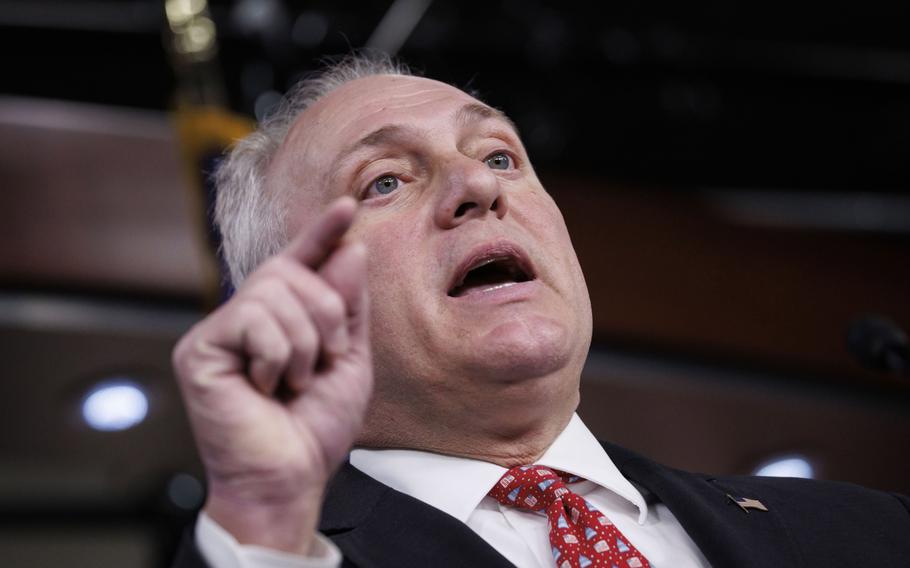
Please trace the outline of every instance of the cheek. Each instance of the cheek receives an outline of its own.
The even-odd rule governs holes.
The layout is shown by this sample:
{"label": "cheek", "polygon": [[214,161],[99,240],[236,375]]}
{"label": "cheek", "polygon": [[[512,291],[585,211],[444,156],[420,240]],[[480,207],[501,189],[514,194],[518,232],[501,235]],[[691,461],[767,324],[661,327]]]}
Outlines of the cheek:
{"label": "cheek", "polygon": [[547,248],[550,259],[556,259],[558,275],[555,277],[561,282],[560,286],[576,305],[578,310],[587,313],[584,317],[590,319],[590,305],[587,288],[582,271],[572,244],[569,232],[559,208],[549,195],[543,191],[535,191],[527,198],[530,206],[525,214],[528,225],[536,231],[538,239]]}
{"label": "cheek", "polygon": [[553,230],[564,229],[565,225],[558,207],[549,194],[541,188],[533,188],[519,187],[510,197],[510,213],[531,226]]}
{"label": "cheek", "polygon": [[562,259],[570,266],[575,266],[577,263],[569,233],[561,213],[556,204],[548,194],[541,190],[529,193],[520,206],[513,207],[513,212],[520,220],[534,235],[539,244],[545,247],[551,259]]}
{"label": "cheek", "polygon": [[[398,389],[408,377],[427,377],[432,375],[434,367],[432,357],[427,354],[433,351],[434,340],[432,333],[438,307],[427,290],[427,252],[421,249],[421,240],[414,233],[416,225],[391,220],[387,223],[372,223],[367,230],[354,232],[366,244],[368,252],[368,287],[370,295],[370,333],[378,390]],[[378,396],[400,396],[386,393]]]}
{"label": "cheek", "polygon": [[407,321],[410,314],[414,314],[414,303],[420,300],[420,256],[407,224],[389,221],[382,223],[372,223],[367,227],[358,227],[354,234],[367,245],[368,257],[368,282],[375,339],[381,341],[383,337],[396,337],[408,329]]}
{"label": "cheek", "polygon": [[387,302],[394,298],[401,287],[402,279],[407,277],[410,268],[403,265],[400,244],[398,240],[398,236],[390,232],[380,230],[372,232],[369,237],[363,239],[367,246],[368,254],[368,272],[370,297],[375,300],[377,309],[383,308],[383,302]]}
{"label": "cheek", "polygon": [[[390,203],[378,205],[371,203],[364,203],[350,231],[352,236],[362,241],[367,246],[369,267],[372,274],[410,277],[423,268],[422,263],[426,262],[424,250],[428,235],[428,223],[432,222],[432,216],[425,206],[417,200],[419,193],[400,195]],[[395,280],[387,280],[389,288],[395,288]]]}

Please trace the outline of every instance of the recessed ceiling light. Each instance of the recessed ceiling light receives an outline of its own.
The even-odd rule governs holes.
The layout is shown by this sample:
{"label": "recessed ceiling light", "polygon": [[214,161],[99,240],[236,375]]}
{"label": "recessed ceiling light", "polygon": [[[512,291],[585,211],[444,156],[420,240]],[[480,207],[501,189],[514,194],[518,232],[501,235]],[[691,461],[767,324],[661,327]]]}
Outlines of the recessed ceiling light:
{"label": "recessed ceiling light", "polygon": [[115,431],[124,430],[135,426],[144,420],[148,411],[148,399],[144,391],[136,382],[125,379],[112,379],[103,381],[95,385],[85,396],[82,403],[82,414],[85,421],[91,428],[101,431]]}

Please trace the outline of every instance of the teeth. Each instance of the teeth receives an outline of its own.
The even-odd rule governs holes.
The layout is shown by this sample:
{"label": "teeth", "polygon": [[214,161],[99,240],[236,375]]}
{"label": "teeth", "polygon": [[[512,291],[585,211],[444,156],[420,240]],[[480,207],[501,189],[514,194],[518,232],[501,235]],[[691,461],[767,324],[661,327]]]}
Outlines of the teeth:
{"label": "teeth", "polygon": [[501,258],[490,258],[482,261],[470,267],[467,272],[469,272],[476,269],[500,260],[504,260],[506,257]]}
{"label": "teeth", "polygon": [[517,282],[503,282],[505,283],[498,284],[484,289],[485,292],[493,291],[518,284]]}
{"label": "teeth", "polygon": [[463,286],[465,279],[470,272],[477,269],[497,261],[502,260],[508,257],[503,257],[499,258],[489,258],[481,261],[469,267],[461,278],[452,289],[457,288]]}
{"label": "teeth", "polygon": [[[494,291],[533,279],[531,273],[526,271],[521,260],[517,255],[509,254],[500,254],[482,259],[469,266],[448,292],[448,295],[455,297],[465,294],[463,289],[470,274],[477,277],[472,280],[472,287],[479,291]],[[492,269],[483,268],[494,263],[503,263],[497,268],[495,273],[487,272]],[[483,274],[477,274],[478,271],[484,271]],[[495,282],[501,279],[503,282]]]}

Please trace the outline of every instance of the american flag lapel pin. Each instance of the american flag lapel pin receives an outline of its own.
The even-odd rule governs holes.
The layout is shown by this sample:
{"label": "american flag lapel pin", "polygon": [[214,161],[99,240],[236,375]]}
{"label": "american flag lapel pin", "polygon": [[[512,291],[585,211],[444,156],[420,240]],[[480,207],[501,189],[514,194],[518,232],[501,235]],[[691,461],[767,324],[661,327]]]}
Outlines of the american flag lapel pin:
{"label": "american flag lapel pin", "polygon": [[744,497],[736,498],[729,494],[726,494],[727,498],[742,509],[746,514],[750,513],[749,509],[753,509],[766,512],[769,511],[760,500]]}

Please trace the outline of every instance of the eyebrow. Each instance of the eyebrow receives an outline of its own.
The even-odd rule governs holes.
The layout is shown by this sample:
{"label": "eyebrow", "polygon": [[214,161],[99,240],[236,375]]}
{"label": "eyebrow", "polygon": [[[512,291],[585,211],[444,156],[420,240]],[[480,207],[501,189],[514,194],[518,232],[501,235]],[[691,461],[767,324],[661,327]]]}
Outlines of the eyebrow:
{"label": "eyebrow", "polygon": [[[336,162],[342,161],[352,154],[364,148],[383,146],[403,137],[414,130],[411,126],[390,124],[381,127],[371,132],[338,154]],[[516,136],[520,138],[517,127],[511,119],[500,110],[478,103],[466,103],[455,114],[455,122],[462,126],[469,126],[487,120],[500,120],[507,124]]]}
{"label": "eyebrow", "polygon": [[518,136],[518,129],[514,122],[503,112],[498,109],[479,103],[468,103],[461,107],[456,114],[456,122],[461,125],[466,126],[470,125],[474,123],[492,119],[504,121]]}

